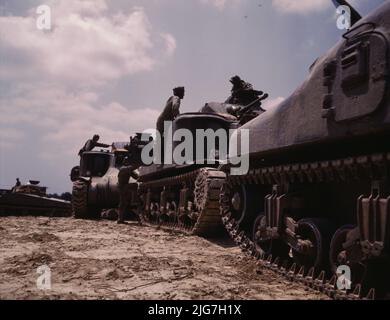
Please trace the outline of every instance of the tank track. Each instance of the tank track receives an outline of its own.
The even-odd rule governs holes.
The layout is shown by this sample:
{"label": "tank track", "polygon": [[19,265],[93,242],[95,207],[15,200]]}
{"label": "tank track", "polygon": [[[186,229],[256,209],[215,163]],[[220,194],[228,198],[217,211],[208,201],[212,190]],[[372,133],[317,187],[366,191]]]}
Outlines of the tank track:
{"label": "tank track", "polygon": [[82,219],[88,217],[88,200],[87,195],[88,191],[88,187],[86,183],[80,180],[77,180],[73,182],[72,194],[72,207],[73,217]]}
{"label": "tank track", "polygon": [[297,181],[314,183],[318,182],[335,181],[346,181],[344,179],[355,178],[363,174],[373,177],[390,172],[390,152],[357,157],[353,157],[331,161],[315,162],[280,166],[273,166],[255,169],[250,170],[248,174],[243,176],[234,176],[228,177],[221,190],[220,206],[223,223],[230,236],[241,249],[245,253],[252,257],[259,266],[269,269],[284,276],[289,280],[301,283],[314,290],[328,295],[330,298],[340,300],[373,300],[377,297],[375,288],[368,289],[366,297],[362,295],[362,284],[355,284],[353,288],[349,292],[338,290],[336,286],[337,276],[335,275],[327,279],[325,271],[315,272],[314,268],[309,269],[287,260],[283,260],[279,257],[268,256],[258,250],[252,240],[246,235],[244,231],[239,229],[239,225],[234,219],[230,208],[231,196],[230,191],[234,185],[241,184],[261,184],[265,185],[277,184],[282,181],[286,181],[292,183]]}
{"label": "tank track", "polygon": [[[176,201],[176,208],[175,212],[171,212],[171,218],[167,221],[161,221],[159,218],[162,214],[161,210],[164,210],[164,206],[161,207],[161,203],[158,203],[158,210],[155,210],[151,216],[150,212],[150,208],[145,208],[145,201],[142,201],[142,206],[139,210],[140,217],[143,223],[160,227],[164,229],[179,231],[189,235],[196,235],[205,237],[215,235],[216,232],[223,230],[219,207],[220,190],[226,177],[225,173],[213,168],[203,168],[188,173],[149,182],[145,182],[140,185],[140,190],[141,198],[147,196],[147,191],[151,192],[155,190],[153,196],[161,197],[155,192],[172,188],[177,190],[174,194],[174,199],[181,199]],[[183,200],[183,193],[187,192],[189,201]],[[157,203],[155,202],[155,208],[157,207]]]}
{"label": "tank track", "polygon": [[72,195],[72,211],[74,218],[79,219],[100,219],[101,209],[93,207],[88,204],[88,183],[82,180],[78,180],[73,182]]}

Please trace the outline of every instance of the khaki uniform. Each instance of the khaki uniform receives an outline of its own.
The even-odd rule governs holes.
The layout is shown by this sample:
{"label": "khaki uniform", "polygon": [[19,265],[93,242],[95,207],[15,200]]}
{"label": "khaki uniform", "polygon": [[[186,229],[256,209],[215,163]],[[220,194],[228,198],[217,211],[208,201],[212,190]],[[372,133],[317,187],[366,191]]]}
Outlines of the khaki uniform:
{"label": "khaki uniform", "polygon": [[165,152],[164,153],[165,148],[164,127],[164,122],[167,121],[173,121],[180,113],[180,107],[181,99],[177,96],[174,95],[169,98],[163,111],[160,115],[157,121],[156,126],[156,127],[160,134],[161,138],[161,158],[163,161]]}
{"label": "khaki uniform", "polygon": [[181,101],[179,97],[177,96],[171,96],[168,100],[165,107],[163,111],[158,118],[156,126],[161,135],[163,135],[164,127],[164,121],[173,121],[180,113],[180,105]]}
{"label": "khaki uniform", "polygon": [[[130,199],[131,186],[129,183],[131,177],[138,180],[138,174],[134,167],[130,166],[124,166],[119,170],[118,177],[118,184],[120,196],[119,208],[118,213],[118,221],[121,222],[125,221],[125,216],[130,204]],[[139,218],[138,215],[135,216]]]}
{"label": "khaki uniform", "polygon": [[249,104],[255,100],[258,99],[258,91],[254,90],[252,85],[242,80],[241,79],[240,83],[234,85],[232,89],[232,93],[230,97],[227,99],[225,103],[232,104],[241,105],[245,106]]}
{"label": "khaki uniform", "polygon": [[107,148],[111,146],[109,145],[97,142],[91,139],[89,139],[85,144],[81,150],[80,148],[79,155],[80,156],[85,152],[91,151],[96,147],[98,147]]}

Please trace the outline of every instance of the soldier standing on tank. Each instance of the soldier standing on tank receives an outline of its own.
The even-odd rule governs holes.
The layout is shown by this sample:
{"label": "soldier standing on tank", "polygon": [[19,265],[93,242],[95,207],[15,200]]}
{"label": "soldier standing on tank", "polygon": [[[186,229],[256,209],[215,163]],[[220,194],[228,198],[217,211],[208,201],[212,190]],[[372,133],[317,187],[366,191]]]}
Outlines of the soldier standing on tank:
{"label": "soldier standing on tank", "polygon": [[16,182],[14,188],[21,186],[21,183],[19,178],[16,178]]}
{"label": "soldier standing on tank", "polygon": [[173,94],[174,95],[169,98],[163,111],[160,115],[157,121],[157,130],[161,133],[159,134],[163,135],[164,127],[164,121],[173,121],[180,113],[180,107],[181,101],[184,97],[185,93],[185,88],[183,87],[178,87],[173,89]]}
{"label": "soldier standing on tank", "polygon": [[[120,197],[118,212],[118,217],[117,224],[125,224],[125,215],[130,203],[130,183],[130,178],[138,179],[139,175],[135,167],[131,165],[128,157],[126,157],[123,162],[123,166],[120,169],[118,175],[118,185]],[[137,213],[135,215],[139,223],[141,224],[141,221]]]}
{"label": "soldier standing on tank", "polygon": [[98,142],[100,138],[99,135],[95,134],[92,139],[87,140],[87,141],[83,147],[79,152],[78,155],[80,156],[85,152],[92,151],[95,147],[99,147],[106,148],[110,147],[110,145],[101,143]]}
{"label": "soldier standing on tank", "polygon": [[158,118],[156,125],[156,127],[159,132],[161,139],[161,158],[164,159],[164,145],[165,147],[164,140],[164,121],[171,121],[175,120],[180,113],[180,109],[181,101],[185,95],[185,87],[177,87],[173,89],[173,95],[168,100],[163,111]]}
{"label": "soldier standing on tank", "polygon": [[21,183],[19,178],[16,178],[16,182],[14,186],[13,188],[12,186],[12,191],[13,191],[17,190],[15,189],[21,186]]}

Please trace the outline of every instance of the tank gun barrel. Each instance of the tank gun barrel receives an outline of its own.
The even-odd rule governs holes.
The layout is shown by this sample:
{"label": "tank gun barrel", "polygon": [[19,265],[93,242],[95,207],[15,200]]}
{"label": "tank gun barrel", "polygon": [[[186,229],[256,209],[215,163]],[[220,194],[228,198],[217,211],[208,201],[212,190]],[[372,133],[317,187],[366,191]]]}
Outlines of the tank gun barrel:
{"label": "tank gun barrel", "polygon": [[261,96],[265,93],[263,91],[255,90],[253,90],[254,93],[259,96]]}
{"label": "tank gun barrel", "polygon": [[261,96],[257,99],[252,102],[248,105],[244,107],[238,112],[239,114],[239,116],[241,116],[250,110],[251,108],[259,103],[260,103],[261,106],[261,102],[269,97],[269,96],[266,92],[265,94],[261,92]]}

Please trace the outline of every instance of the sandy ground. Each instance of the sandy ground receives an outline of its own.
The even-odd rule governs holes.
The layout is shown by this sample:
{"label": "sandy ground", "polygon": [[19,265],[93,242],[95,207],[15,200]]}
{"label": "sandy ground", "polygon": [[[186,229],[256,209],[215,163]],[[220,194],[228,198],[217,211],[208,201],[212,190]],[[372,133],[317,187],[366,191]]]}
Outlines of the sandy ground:
{"label": "sandy ground", "polygon": [[[281,277],[267,270],[261,270],[227,239],[213,240],[209,241],[198,237],[191,237],[175,232],[169,232],[135,224],[119,225],[110,221],[85,221],[66,218],[2,217],[0,221],[0,299],[200,299],[325,299],[326,297],[315,293],[297,284],[291,284]],[[37,277],[37,268],[42,265],[48,265],[51,270],[51,290],[39,290],[36,285]]]}

